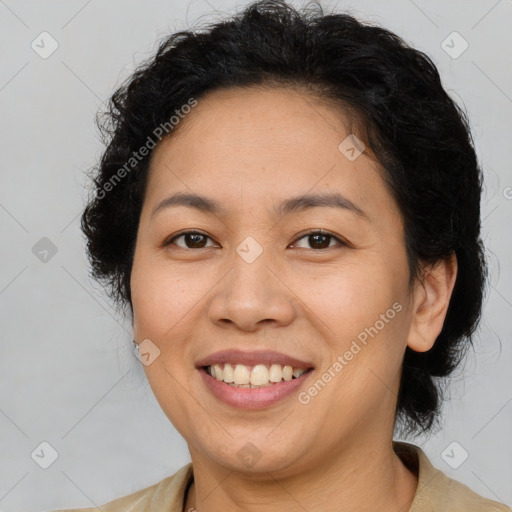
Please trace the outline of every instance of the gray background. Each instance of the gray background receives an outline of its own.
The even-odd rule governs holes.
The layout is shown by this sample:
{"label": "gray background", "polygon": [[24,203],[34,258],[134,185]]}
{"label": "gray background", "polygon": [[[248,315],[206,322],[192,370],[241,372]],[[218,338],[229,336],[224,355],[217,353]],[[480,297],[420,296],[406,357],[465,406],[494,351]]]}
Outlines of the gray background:
{"label": "gray background", "polygon": [[[150,485],[175,472],[189,460],[188,449],[155,401],[138,360],[133,356],[129,323],[115,313],[99,286],[90,281],[78,220],[87,187],[84,172],[94,164],[102,149],[94,123],[94,115],[122,79],[155,50],[158,38],[199,20],[208,22],[247,4],[230,0],[121,1],[79,0],[0,0],[0,94],[1,116],[0,256],[1,346],[0,369],[0,511],[9,512],[98,505]],[[388,28],[431,56],[439,68],[447,90],[466,105],[486,179],[483,202],[484,236],[491,264],[491,284],[475,349],[452,380],[450,404],[445,409],[445,430],[430,439],[416,439],[436,466],[486,497],[512,504],[512,418],[511,335],[512,295],[511,250],[512,188],[510,129],[512,110],[512,67],[510,63],[512,4],[510,0],[451,1],[399,0],[391,1],[354,1],[322,2]],[[448,55],[440,44],[455,30],[470,44],[467,50],[455,59]],[[30,46],[44,30],[50,33],[60,47],[45,60]],[[42,469],[30,455],[46,440],[58,453],[58,459],[47,469]],[[444,450],[454,441],[461,445],[447,451],[457,461],[465,449],[470,456],[455,470],[441,457]],[[37,253],[45,248],[49,238],[57,250],[56,254]],[[453,51],[461,48],[460,41],[448,39]]]}

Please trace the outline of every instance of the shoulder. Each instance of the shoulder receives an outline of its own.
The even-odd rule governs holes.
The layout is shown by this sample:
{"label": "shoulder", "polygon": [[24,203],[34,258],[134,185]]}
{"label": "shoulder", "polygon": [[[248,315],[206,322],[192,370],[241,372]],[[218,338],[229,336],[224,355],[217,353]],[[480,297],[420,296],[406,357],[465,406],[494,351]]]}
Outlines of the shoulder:
{"label": "shoulder", "polygon": [[462,510],[466,512],[512,512],[511,508],[499,502],[482,497],[464,484],[449,477],[433,465],[420,447],[407,443],[395,442],[395,451],[403,459],[408,459],[409,463],[414,459],[413,465],[417,465],[418,473],[418,487],[409,512],[436,512]]}
{"label": "shoulder", "polygon": [[182,512],[183,502],[186,490],[193,477],[192,464],[190,463],[183,467],[174,474],[149,487],[145,488],[126,496],[116,499],[98,507],[81,508],[73,509],[59,509],[50,512],[144,512],[147,510],[166,510],[169,512]]}

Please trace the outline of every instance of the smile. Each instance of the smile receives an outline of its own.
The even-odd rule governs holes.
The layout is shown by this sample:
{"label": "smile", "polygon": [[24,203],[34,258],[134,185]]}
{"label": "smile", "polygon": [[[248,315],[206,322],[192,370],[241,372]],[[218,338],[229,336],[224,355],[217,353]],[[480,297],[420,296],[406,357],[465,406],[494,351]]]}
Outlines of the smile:
{"label": "smile", "polygon": [[307,379],[314,373],[312,368],[303,372],[300,376],[294,377],[290,380],[284,380],[274,383],[269,382],[267,385],[260,385],[228,383],[211,376],[204,367],[200,367],[199,372],[208,391],[219,400],[232,407],[251,410],[268,408],[287,397],[295,393],[300,393],[300,388],[304,386]]}
{"label": "smile", "polygon": [[241,364],[232,365],[228,363],[224,363],[206,366],[205,369],[208,374],[218,380],[228,384],[233,387],[244,388],[255,388],[268,387],[284,381],[290,381],[299,377],[308,370],[301,368],[294,368],[288,365],[272,364],[259,364],[252,366]]}

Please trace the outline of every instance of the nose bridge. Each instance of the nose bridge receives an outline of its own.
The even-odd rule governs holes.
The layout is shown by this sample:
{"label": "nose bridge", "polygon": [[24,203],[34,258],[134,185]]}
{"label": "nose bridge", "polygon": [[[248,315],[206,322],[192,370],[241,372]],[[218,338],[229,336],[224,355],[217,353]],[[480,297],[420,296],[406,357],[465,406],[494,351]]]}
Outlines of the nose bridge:
{"label": "nose bridge", "polygon": [[259,241],[253,236],[249,235],[244,238],[235,249],[232,260],[233,268],[230,278],[231,284],[230,293],[233,294],[239,293],[246,300],[252,297],[256,300],[265,301],[269,299],[271,294],[276,291],[276,283],[273,282],[274,275],[268,267],[272,268],[272,261],[275,261],[271,254],[270,245],[263,240],[263,236],[259,236]]}
{"label": "nose bridge", "polygon": [[215,322],[233,322],[243,329],[252,330],[258,322],[272,320],[280,324],[289,322],[293,316],[293,305],[290,299],[288,288],[277,278],[278,273],[274,267],[275,257],[269,246],[259,242],[255,236],[247,236],[234,249],[232,257],[232,268],[220,285],[215,296],[210,304],[209,318]]}

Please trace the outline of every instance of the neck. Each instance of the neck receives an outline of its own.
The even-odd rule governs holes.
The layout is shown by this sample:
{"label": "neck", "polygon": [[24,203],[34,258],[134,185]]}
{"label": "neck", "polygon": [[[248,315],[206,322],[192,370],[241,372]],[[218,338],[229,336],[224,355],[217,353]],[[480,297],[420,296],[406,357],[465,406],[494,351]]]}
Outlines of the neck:
{"label": "neck", "polygon": [[393,450],[392,443],[384,445],[377,439],[378,443],[353,443],[332,455],[328,460],[324,458],[305,471],[282,475],[277,472],[268,472],[256,474],[234,472],[210,464],[191,450],[194,478],[186,499],[185,511],[215,512],[222,510],[237,512],[281,512],[285,510],[334,512],[391,511],[408,511],[417,487],[417,476],[407,468]]}

